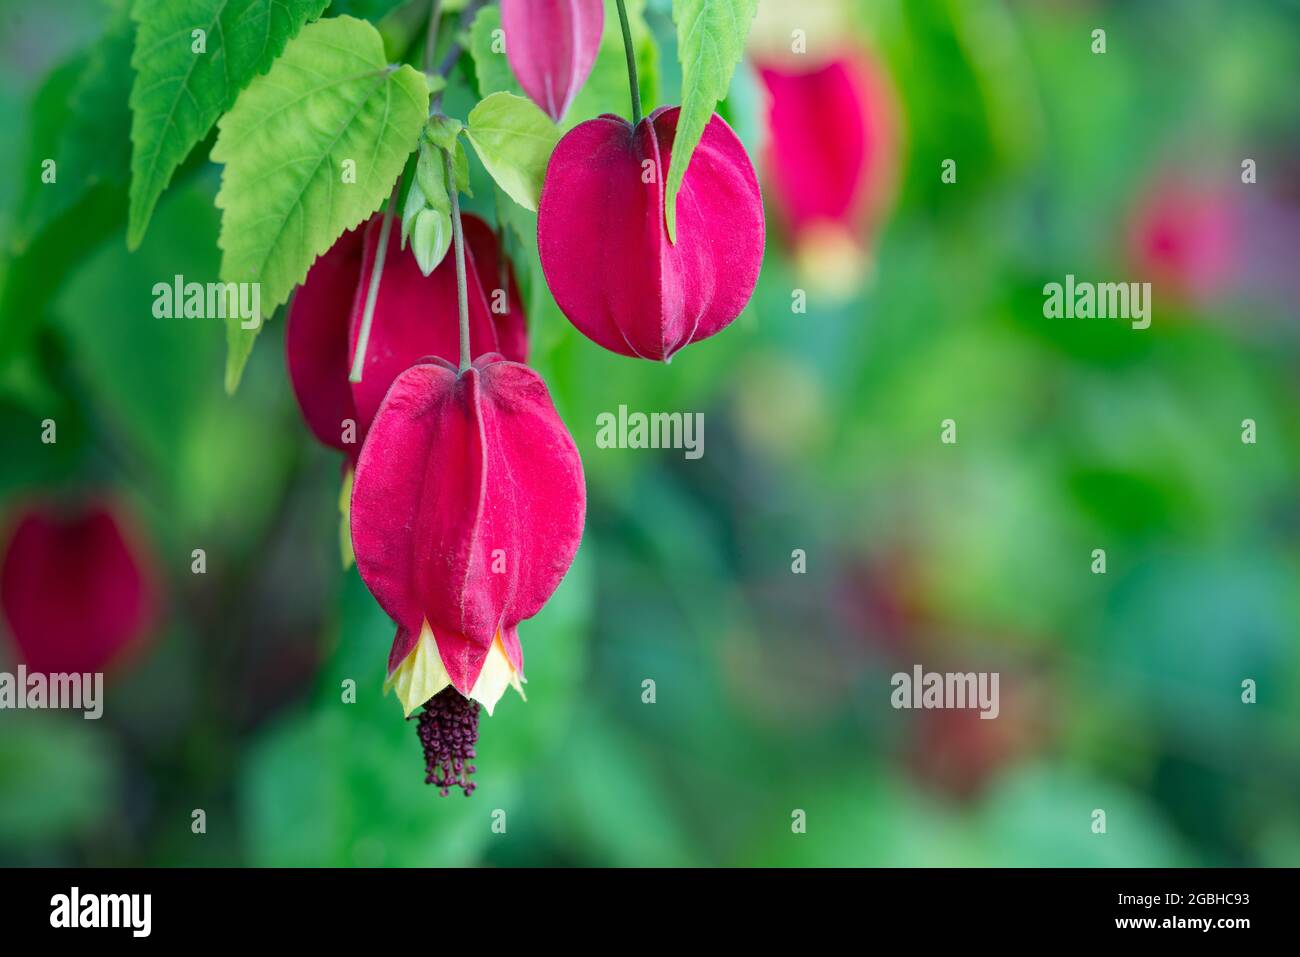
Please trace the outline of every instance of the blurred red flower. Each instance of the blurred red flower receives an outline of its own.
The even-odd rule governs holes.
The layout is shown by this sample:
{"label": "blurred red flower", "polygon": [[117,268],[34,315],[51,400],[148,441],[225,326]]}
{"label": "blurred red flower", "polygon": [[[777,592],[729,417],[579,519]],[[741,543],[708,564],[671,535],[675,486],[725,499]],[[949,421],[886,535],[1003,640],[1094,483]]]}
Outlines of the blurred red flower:
{"label": "blurred red flower", "polygon": [[856,280],[873,233],[892,196],[898,161],[898,110],[895,93],[883,70],[863,51],[853,51],[805,67],[787,57],[758,63],[758,71],[769,95],[768,140],[765,161],[767,185],[788,239],[801,265],[835,286]]}
{"label": "blurred red flower", "polygon": [[1222,294],[1233,280],[1238,264],[1237,259],[1240,234],[1237,208],[1227,190],[1197,181],[1186,175],[1173,174],[1141,197],[1131,214],[1128,229],[1128,245],[1130,260],[1143,281],[1151,281],[1157,294],[1168,294],[1183,302],[1203,302]]}
{"label": "blurred red flower", "polygon": [[48,673],[101,672],[118,663],[144,639],[157,620],[160,596],[153,556],[120,510],[107,502],[88,500],[69,505],[44,500],[25,506],[16,515],[0,567],[0,607],[23,661],[33,671]]}

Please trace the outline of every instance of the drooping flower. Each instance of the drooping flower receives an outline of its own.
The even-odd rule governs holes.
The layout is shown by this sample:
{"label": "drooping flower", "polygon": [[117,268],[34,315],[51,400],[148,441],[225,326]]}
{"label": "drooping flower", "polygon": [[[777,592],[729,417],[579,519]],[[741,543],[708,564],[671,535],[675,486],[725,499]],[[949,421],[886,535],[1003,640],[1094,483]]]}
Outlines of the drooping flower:
{"label": "drooping flower", "polygon": [[507,58],[520,84],[529,97],[556,122],[560,122],[590,73],[599,49],[604,23],[604,0],[501,0],[501,15]]}
{"label": "drooping flower", "polygon": [[846,290],[858,282],[870,237],[892,195],[897,163],[898,138],[896,97],[882,70],[863,52],[856,51],[810,65],[787,58],[762,62],[758,70],[769,96],[765,165],[772,198],[788,241],[802,270],[827,288]]}
{"label": "drooping flower", "polygon": [[[373,317],[361,383],[349,382],[381,231],[382,216],[376,216],[366,225],[345,234],[314,263],[303,285],[296,291],[289,310],[286,333],[286,360],[294,394],[310,429],[322,443],[347,455],[340,500],[340,548],[345,568],[352,563],[348,515],[353,469],[373,416],[393,379],[411,364],[431,354],[456,361],[460,352],[455,257],[449,256],[426,278],[412,255],[400,249],[398,230],[391,230]],[[527,322],[513,268],[502,252],[494,230],[477,216],[463,216],[472,354],[497,352],[522,363],[528,356]]]}
{"label": "drooping flower", "polygon": [[491,712],[508,685],[522,692],[523,660],[517,625],[538,613],[567,573],[583,533],[586,495],[581,462],[572,439],[557,415],[543,380],[527,366],[487,354],[463,372],[439,357],[410,367],[396,378],[372,423],[356,469],[351,508],[351,524],[358,571],[377,601],[397,624],[386,687],[395,688],[407,716],[425,705],[420,727],[430,781],[445,792],[453,785],[466,788],[479,702]]}
{"label": "drooping flower", "polygon": [[666,361],[680,348],[714,335],[733,321],[747,304],[758,278],[764,246],[764,219],[757,177],[741,143],[729,126],[717,115],[710,120],[686,172],[677,205],[677,243],[669,241],[665,219],[665,181],[680,110],[674,107],[655,110],[635,127],[611,113],[580,124],[562,138],[549,161],[539,204],[538,238],[542,269],[557,304],[578,330],[598,344],[621,355]]}
{"label": "drooping flower", "polygon": [[152,558],[140,537],[116,507],[100,501],[83,501],[71,505],[41,500],[18,511],[0,566],[0,604],[6,624],[27,667],[35,673],[96,673],[120,664],[145,639],[156,620],[159,608],[159,587]]}

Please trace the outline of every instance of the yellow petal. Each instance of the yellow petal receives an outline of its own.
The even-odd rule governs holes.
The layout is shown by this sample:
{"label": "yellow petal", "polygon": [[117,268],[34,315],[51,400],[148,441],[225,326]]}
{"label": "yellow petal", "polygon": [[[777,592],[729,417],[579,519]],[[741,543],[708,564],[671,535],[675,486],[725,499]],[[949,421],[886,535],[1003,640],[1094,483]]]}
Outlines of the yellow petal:
{"label": "yellow petal", "polygon": [[425,621],[416,645],[384,684],[385,693],[395,689],[405,715],[409,716],[431,698],[452,683],[441,659],[430,626]]}
{"label": "yellow petal", "polygon": [[513,686],[523,696],[517,674],[505,653],[499,633],[493,642],[485,661],[484,666],[471,691],[470,697],[482,703],[490,716],[507,686]]}
{"label": "yellow petal", "polygon": [[[451,684],[450,676],[442,662],[432,630],[426,620],[422,625],[421,633],[416,645],[384,684],[385,693],[395,689],[407,717],[435,695]],[[511,686],[524,698],[520,681],[521,677],[510,663],[498,633],[485,660],[483,668],[470,693],[470,697],[482,704],[491,716],[506,687]]]}

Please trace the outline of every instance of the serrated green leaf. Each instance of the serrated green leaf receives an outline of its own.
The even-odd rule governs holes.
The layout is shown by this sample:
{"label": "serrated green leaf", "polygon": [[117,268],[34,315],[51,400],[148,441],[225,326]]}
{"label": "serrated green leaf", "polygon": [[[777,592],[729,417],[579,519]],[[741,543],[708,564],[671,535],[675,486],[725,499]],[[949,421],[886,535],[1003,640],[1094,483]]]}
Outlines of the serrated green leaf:
{"label": "serrated green leaf", "polygon": [[132,250],[139,245],[158,200],[179,165],[210,130],[220,115],[232,106],[241,90],[256,76],[265,72],[305,22],[319,16],[329,0],[135,0],[132,15],[138,25],[131,63],[137,73],[131,93],[133,158],[127,241]]}
{"label": "serrated green leaf", "polygon": [[560,137],[560,130],[545,113],[528,99],[503,92],[492,94],[475,106],[469,115],[466,133],[488,173],[509,196],[526,209],[536,211],[549,159]]}
{"label": "serrated green leaf", "polygon": [[[255,78],[221,122],[212,160],[226,165],[216,203],[223,212],[220,246],[223,251],[222,277],[225,282],[259,282],[262,317],[269,317],[305,277],[311,263],[349,229],[356,227],[383,204],[419,139],[427,117],[429,95],[423,74],[407,66],[389,68],[378,31],[365,21],[344,17],[321,20],[302,29],[266,76]],[[260,325],[248,330],[234,320],[228,326],[227,389],[234,391]]]}
{"label": "serrated green leaf", "polygon": [[671,242],[676,240],[676,201],[687,167],[718,102],[726,96],[734,70],[743,55],[745,40],[756,12],[757,0],[673,0],[673,19],[677,27],[679,61],[682,67],[682,102],[667,181],[665,201],[667,228]]}
{"label": "serrated green leaf", "polygon": [[522,89],[516,81],[510,68],[504,50],[500,11],[494,4],[483,8],[477,15],[471,27],[468,48],[475,67],[476,77],[480,96],[485,97],[498,92],[509,92],[522,95]]}

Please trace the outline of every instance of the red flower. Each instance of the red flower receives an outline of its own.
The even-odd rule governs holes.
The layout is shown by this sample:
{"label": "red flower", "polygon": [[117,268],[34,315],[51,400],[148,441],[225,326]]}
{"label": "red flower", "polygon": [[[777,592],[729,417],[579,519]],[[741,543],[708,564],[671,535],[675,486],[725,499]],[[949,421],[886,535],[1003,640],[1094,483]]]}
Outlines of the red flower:
{"label": "red flower", "polygon": [[538,238],[541,262],[549,288],[562,311],[581,332],[601,346],[622,355],[667,361],[679,348],[713,335],[732,323],[748,302],[758,278],[764,246],[764,219],[757,177],[740,141],[721,117],[711,118],[688,167],[678,199],[677,243],[670,242],[666,231],[664,179],[669,168],[679,108],[659,108],[633,128],[627,121],[610,113],[578,125],[561,139],[549,162],[539,205]]}
{"label": "red flower", "polygon": [[898,158],[897,112],[893,92],[880,70],[865,55],[856,53],[805,68],[796,68],[784,61],[761,65],[758,71],[769,93],[768,142],[765,160],[773,199],[789,239],[801,261],[825,273],[836,261],[844,272],[860,273],[861,252],[869,232],[890,198]]}
{"label": "red flower", "polygon": [[512,68],[526,94],[558,124],[589,75],[599,50],[604,22],[603,0],[501,0],[501,20],[506,42],[506,54]]}
{"label": "red flower", "polygon": [[[293,389],[308,426],[321,442],[346,453],[354,461],[385,392],[399,373],[415,362],[431,354],[456,361],[459,351],[458,313],[454,257],[449,256],[426,278],[412,255],[400,249],[398,230],[392,229],[376,303],[361,383],[348,382],[376,254],[382,217],[376,216],[365,226],[344,235],[312,267],[303,285],[296,292],[289,311],[286,332],[286,358]],[[505,262],[505,296],[501,295],[502,259],[495,232],[481,219],[467,214],[464,218],[472,352],[476,356],[496,351],[522,363],[527,353],[526,320],[512,266]]]}
{"label": "red flower", "polygon": [[84,503],[67,509],[50,502],[38,502],[19,512],[0,567],[0,608],[25,664],[33,671],[47,673],[103,673],[122,658],[145,637],[155,621],[160,603],[152,559],[122,518],[106,503]]}
{"label": "red flower", "polygon": [[358,570],[374,597],[398,625],[389,660],[389,687],[396,687],[407,715],[426,704],[420,727],[432,784],[467,786],[462,745],[474,737],[478,701],[491,711],[508,684],[519,688],[524,672],[517,624],[539,612],[569,568],[582,536],[586,496],[581,461],[540,377],[522,364],[487,354],[462,373],[450,363],[435,357],[398,375],[374,419],[357,465],[351,505],[351,526]]}

